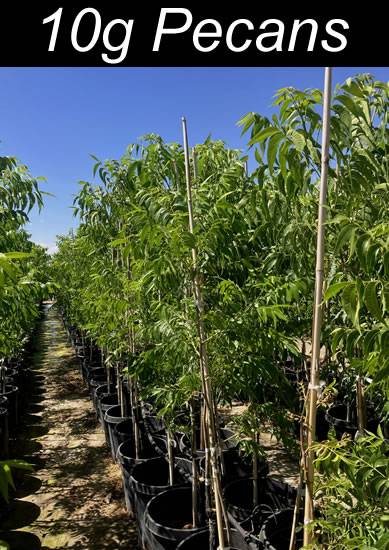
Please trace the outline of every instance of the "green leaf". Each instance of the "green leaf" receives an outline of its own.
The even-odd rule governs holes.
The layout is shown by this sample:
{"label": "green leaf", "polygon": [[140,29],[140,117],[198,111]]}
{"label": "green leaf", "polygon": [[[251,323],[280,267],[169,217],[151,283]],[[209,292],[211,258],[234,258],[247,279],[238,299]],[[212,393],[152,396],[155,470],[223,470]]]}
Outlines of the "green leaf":
{"label": "green leaf", "polygon": [[389,532],[386,532],[380,537],[375,546],[377,550],[388,550],[389,546]]}
{"label": "green leaf", "polygon": [[363,352],[364,356],[366,356],[371,352],[374,350],[374,342],[380,331],[377,329],[369,331],[366,335],[365,333],[363,344]]}
{"label": "green leaf", "polygon": [[279,133],[279,129],[273,126],[268,126],[270,127],[265,128],[256,134],[250,141],[248,145],[251,146],[257,143],[261,142],[265,140],[269,137],[271,136]]}
{"label": "green leaf", "polygon": [[360,236],[357,240],[356,245],[356,251],[360,262],[363,268],[367,271],[367,251],[369,244],[370,240],[370,236],[369,235],[365,233]]}
{"label": "green leaf", "polygon": [[374,377],[373,380],[373,384],[377,384],[383,380],[386,380],[389,376],[389,357],[384,363],[382,367]]}
{"label": "green leaf", "polygon": [[324,296],[323,302],[325,302],[337,294],[344,288],[351,283],[347,282],[339,282],[334,284],[327,288],[327,290]]}
{"label": "green leaf", "polygon": [[294,145],[296,149],[299,153],[302,153],[306,144],[305,138],[303,134],[298,132],[299,131],[292,130],[288,132],[288,134],[291,138]]}
{"label": "green leaf", "polygon": [[34,255],[32,253],[16,252],[10,252],[3,254],[9,259],[19,259],[31,257]]}
{"label": "green leaf", "polygon": [[282,132],[271,137],[268,144],[267,157],[268,164],[270,172],[273,172],[273,169],[277,154],[280,142],[284,139],[284,134],[283,136]]}
{"label": "green leaf", "polygon": [[378,320],[383,321],[383,317],[378,301],[376,291],[377,286],[378,282],[369,282],[365,287],[364,298],[364,302],[370,313]]}
{"label": "green leaf", "polygon": [[354,325],[356,321],[356,315],[357,311],[356,302],[357,289],[355,283],[349,283],[344,289],[342,295],[342,304],[345,311],[350,320],[351,320]]}
{"label": "green leaf", "polygon": [[121,244],[127,244],[128,242],[129,241],[125,238],[120,238],[108,243],[108,246],[113,246]]}
{"label": "green leaf", "polygon": [[337,254],[342,247],[349,241],[351,237],[353,232],[356,228],[353,224],[349,224],[349,225],[344,226],[339,233],[335,247],[334,253]]}
{"label": "green leaf", "polygon": [[193,234],[188,231],[183,231],[181,234],[182,241],[186,247],[187,246],[188,248],[195,249],[196,247],[196,238]]}
{"label": "green leaf", "polygon": [[373,271],[376,264],[376,258],[378,250],[381,248],[379,244],[377,243],[374,244],[368,248],[366,258],[366,264],[367,268],[370,273]]}

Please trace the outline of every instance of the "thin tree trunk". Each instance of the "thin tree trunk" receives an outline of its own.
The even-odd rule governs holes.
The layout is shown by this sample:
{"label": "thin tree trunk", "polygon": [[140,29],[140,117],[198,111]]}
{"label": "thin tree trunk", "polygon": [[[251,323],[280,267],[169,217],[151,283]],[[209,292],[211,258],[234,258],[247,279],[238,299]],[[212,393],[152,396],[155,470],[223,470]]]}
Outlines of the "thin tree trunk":
{"label": "thin tree trunk", "polygon": [[198,480],[197,457],[197,453],[196,436],[197,428],[195,418],[195,404],[194,399],[192,396],[190,403],[191,431],[192,430],[191,452],[192,456],[192,524],[194,528],[198,527]]}

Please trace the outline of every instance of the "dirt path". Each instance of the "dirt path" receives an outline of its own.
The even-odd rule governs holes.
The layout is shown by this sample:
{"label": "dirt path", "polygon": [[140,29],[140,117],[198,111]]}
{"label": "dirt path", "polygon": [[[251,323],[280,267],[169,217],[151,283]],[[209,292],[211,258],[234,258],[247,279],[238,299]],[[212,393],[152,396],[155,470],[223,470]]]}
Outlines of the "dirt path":
{"label": "dirt path", "polygon": [[36,465],[36,474],[27,475],[20,481],[7,520],[0,523],[0,538],[10,543],[12,550],[65,549],[84,550],[134,550],[138,548],[135,524],[126,511],[121,477],[120,466],[113,463],[102,429],[97,421],[90,397],[78,371],[78,363],[73,350],[68,342],[58,314],[54,309],[48,308],[42,323],[37,341],[39,349],[34,358],[27,390],[28,408],[21,417],[21,424],[17,439],[11,446],[12,457],[23,458]]}

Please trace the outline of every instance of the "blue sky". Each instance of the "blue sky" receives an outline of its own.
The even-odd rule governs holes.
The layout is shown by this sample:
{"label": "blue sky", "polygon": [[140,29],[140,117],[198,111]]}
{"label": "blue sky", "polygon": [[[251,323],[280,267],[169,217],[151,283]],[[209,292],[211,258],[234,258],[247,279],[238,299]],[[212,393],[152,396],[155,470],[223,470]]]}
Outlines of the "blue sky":
{"label": "blue sky", "polygon": [[[290,86],[300,89],[323,88],[324,69],[320,67],[251,67],[164,68],[160,67],[139,68],[123,67],[77,68],[60,67],[42,68],[4,68],[0,69],[0,156],[14,155],[27,165],[32,175],[46,177],[48,182],[42,182],[41,189],[56,196],[45,198],[45,205],[40,215],[34,210],[30,216],[30,223],[27,227],[34,241],[54,250],[57,234],[67,234],[70,228],[78,226],[70,207],[79,187],[77,181],[93,181],[93,161],[89,155],[93,154],[102,160],[122,158],[128,144],[137,141],[140,136],[151,132],[159,134],[167,142],[177,141],[182,143],[181,116],[187,118],[190,146],[202,142],[210,132],[213,139],[223,139],[231,147],[245,150],[249,136],[240,137],[241,132],[235,123],[251,110],[268,116],[274,94],[280,88]],[[334,67],[333,72],[333,84],[342,83],[349,77],[359,73],[369,72],[380,80],[389,81],[389,67]],[[251,160],[250,169],[255,167]]]}

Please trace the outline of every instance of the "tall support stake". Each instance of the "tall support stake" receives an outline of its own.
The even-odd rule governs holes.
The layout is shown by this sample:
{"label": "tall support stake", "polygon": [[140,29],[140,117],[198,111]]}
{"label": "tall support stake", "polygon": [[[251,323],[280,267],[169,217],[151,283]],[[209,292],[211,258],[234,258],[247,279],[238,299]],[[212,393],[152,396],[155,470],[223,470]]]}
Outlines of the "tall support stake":
{"label": "tall support stake", "polygon": [[310,383],[308,387],[309,391],[309,403],[307,413],[307,434],[306,479],[304,524],[304,547],[312,543],[312,532],[310,525],[314,519],[313,485],[314,477],[314,453],[312,447],[315,440],[317,397],[320,363],[320,340],[322,311],[320,306],[323,296],[324,252],[325,226],[325,218],[327,198],[327,188],[329,157],[330,122],[331,106],[331,95],[332,73],[331,67],[326,67],[325,74],[323,117],[322,150],[320,193],[319,203],[316,266],[316,275],[314,301],[314,319],[312,337],[312,350]]}
{"label": "tall support stake", "polygon": [[[219,544],[219,548],[224,548],[226,538],[229,545],[230,535],[228,523],[229,522],[225,521],[226,536],[223,527],[223,518],[227,518],[226,510],[223,502],[222,495],[219,471],[217,464],[217,442],[214,412],[214,403],[210,379],[209,365],[206,341],[206,334],[203,320],[204,312],[203,302],[201,298],[201,291],[198,270],[198,265],[197,250],[193,247],[192,255],[194,270],[193,291],[196,309],[199,340],[200,362],[200,368],[208,422],[208,427],[212,472],[212,483],[215,501],[216,515]],[[186,119],[182,117],[183,129],[185,160],[185,166],[187,190],[187,198],[189,221],[189,227],[190,233],[194,234],[194,222],[192,202],[189,156]]]}

